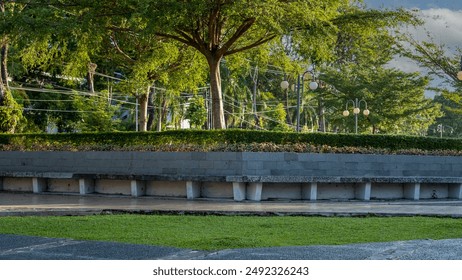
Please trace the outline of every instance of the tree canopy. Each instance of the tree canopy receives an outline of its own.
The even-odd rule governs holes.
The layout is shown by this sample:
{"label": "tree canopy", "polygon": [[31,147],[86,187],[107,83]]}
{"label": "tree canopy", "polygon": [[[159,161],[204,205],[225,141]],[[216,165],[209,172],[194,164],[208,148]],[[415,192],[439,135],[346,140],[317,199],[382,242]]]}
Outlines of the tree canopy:
{"label": "tree canopy", "polygon": [[[352,132],[352,118],[346,119],[341,116],[346,101],[357,98],[366,100],[372,114],[360,122],[360,132],[421,134],[439,117],[439,106],[426,99],[423,93],[429,81],[415,73],[406,73],[385,67],[396,53],[397,38],[392,30],[402,24],[414,24],[418,22],[407,10],[381,11],[367,9],[359,0],[288,1],[284,0],[135,0],[110,1],[74,0],[20,0],[16,1],[1,1],[0,41],[2,48],[1,102],[5,97],[12,77],[12,103],[16,98],[24,107],[3,106],[9,124],[19,124],[20,115],[13,118],[12,112],[23,112],[29,121],[23,128],[44,130],[50,122],[63,132],[126,129],[130,126],[122,122],[134,113],[141,130],[176,128],[183,118],[191,118],[194,127],[212,127],[216,129],[235,127],[281,130],[293,130],[297,117],[296,92],[302,88],[300,113],[303,123],[312,130]],[[283,78],[296,86],[285,91],[279,86]],[[308,83],[314,80],[321,85],[316,91],[308,91]],[[310,66],[315,68],[310,77],[299,77]],[[40,87],[40,96],[29,88]],[[64,95],[58,89],[73,89]],[[203,111],[211,111],[211,117]]]}

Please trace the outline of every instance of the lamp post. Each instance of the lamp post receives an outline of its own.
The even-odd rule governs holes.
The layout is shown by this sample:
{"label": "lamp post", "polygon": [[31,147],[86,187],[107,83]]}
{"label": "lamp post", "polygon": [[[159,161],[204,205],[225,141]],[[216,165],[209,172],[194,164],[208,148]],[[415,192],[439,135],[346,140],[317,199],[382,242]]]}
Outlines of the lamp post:
{"label": "lamp post", "polygon": [[[299,76],[298,74],[297,81],[297,98],[296,117],[297,115],[296,130],[298,132],[300,132],[300,113],[301,101],[301,97],[303,94],[303,89],[302,85],[304,84],[304,77],[307,73],[311,73],[313,78],[314,79],[310,82],[309,87],[311,90],[315,90],[318,88],[318,84],[315,80],[315,75],[314,77],[313,69],[309,69]],[[284,91],[285,90],[289,88],[289,82],[287,81],[282,81],[281,83],[281,87]]]}
{"label": "lamp post", "polygon": [[453,127],[447,125],[439,124],[437,126],[437,132],[441,133],[440,134],[440,138],[444,137],[443,136],[444,131],[445,133],[445,128],[450,128],[450,133],[452,134],[454,130]]}
{"label": "lamp post", "polygon": [[349,114],[348,107],[348,103],[349,105],[350,101],[353,106],[353,112],[355,116],[355,134],[359,133],[358,132],[358,114],[359,114],[361,110],[360,111],[361,102],[363,102],[365,106],[365,110],[363,110],[363,114],[366,116],[367,116],[371,113],[370,112],[367,108],[367,102],[364,100],[362,99],[360,100],[359,101],[357,97],[354,101],[352,100],[348,100],[346,103],[346,108],[344,112],[343,110],[343,115],[344,117],[348,117],[350,113]]}

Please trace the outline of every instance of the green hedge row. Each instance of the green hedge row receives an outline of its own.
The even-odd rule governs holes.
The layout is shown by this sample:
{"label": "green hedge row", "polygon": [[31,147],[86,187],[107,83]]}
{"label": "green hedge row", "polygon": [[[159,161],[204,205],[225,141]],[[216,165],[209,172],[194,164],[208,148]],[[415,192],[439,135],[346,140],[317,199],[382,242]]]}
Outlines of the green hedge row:
{"label": "green hedge row", "polygon": [[93,133],[63,134],[0,134],[0,147],[19,147],[25,149],[33,149],[33,147],[73,147],[77,149],[82,146],[119,147],[153,146],[160,145],[203,145],[264,143],[272,143],[278,145],[302,143],[318,146],[343,147],[357,147],[396,150],[410,150],[415,149],[427,151],[444,150],[462,151],[462,140],[458,139],[386,135],[365,135],[343,134],[313,133],[293,133],[238,130],[217,130],[213,131],[193,130],[179,130],[175,131],[155,132],[139,132]]}

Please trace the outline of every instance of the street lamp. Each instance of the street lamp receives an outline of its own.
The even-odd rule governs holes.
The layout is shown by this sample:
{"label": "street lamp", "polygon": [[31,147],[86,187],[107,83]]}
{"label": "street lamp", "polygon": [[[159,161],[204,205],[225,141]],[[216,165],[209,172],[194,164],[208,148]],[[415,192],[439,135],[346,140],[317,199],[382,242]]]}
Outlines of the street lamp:
{"label": "street lamp", "polygon": [[348,110],[348,103],[349,105],[350,101],[353,106],[353,112],[355,116],[355,132],[357,135],[358,131],[358,114],[359,116],[361,109],[360,111],[361,102],[363,102],[365,106],[365,110],[363,110],[363,114],[367,117],[370,113],[370,112],[367,108],[367,102],[364,100],[358,100],[358,98],[357,97],[354,101],[352,100],[348,100],[346,103],[346,108],[344,112],[343,110],[343,115],[344,117],[348,117],[350,114],[350,112]]}
{"label": "street lamp", "polygon": [[444,137],[443,136],[444,131],[445,133],[445,128],[450,128],[450,133],[452,134],[454,130],[453,127],[447,125],[439,124],[437,126],[437,132],[441,133],[440,134],[440,138]]}
{"label": "street lamp", "polygon": [[[300,133],[300,115],[301,97],[303,94],[303,89],[302,85],[304,84],[304,77],[307,73],[311,73],[312,77],[313,80],[309,83],[309,88],[312,90],[316,90],[319,86],[315,79],[314,70],[315,69],[308,69],[302,74],[297,76],[297,105],[296,112],[297,118],[296,131]],[[289,82],[285,80],[283,81],[282,81],[280,85],[283,90],[287,90],[289,87]]]}

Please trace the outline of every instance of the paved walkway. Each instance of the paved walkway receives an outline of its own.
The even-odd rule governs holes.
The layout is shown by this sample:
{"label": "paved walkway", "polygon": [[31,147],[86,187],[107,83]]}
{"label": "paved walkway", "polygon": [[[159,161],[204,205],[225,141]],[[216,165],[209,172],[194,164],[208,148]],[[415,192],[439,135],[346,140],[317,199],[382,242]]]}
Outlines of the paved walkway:
{"label": "paved walkway", "polygon": [[0,260],[144,260],[153,260],[157,259],[170,260],[462,260],[462,239],[442,240],[416,240],[381,243],[356,244],[335,246],[306,246],[262,248],[232,249],[216,251],[199,251],[167,247],[128,244],[109,242],[85,241],[66,239],[36,237],[0,234]]}
{"label": "paved walkway", "polygon": [[48,194],[33,194],[0,192],[0,216],[17,215],[50,215],[71,214],[80,215],[107,212],[119,212],[186,213],[233,214],[282,215],[336,215],[355,216],[368,215],[391,216],[412,216],[416,215],[462,217],[462,201],[454,200],[427,200],[413,201],[409,200],[389,201],[318,201],[314,202],[286,201],[256,202],[236,202],[229,200],[209,200],[159,199],[148,197],[133,198],[129,197],[92,195],[88,196]]}

